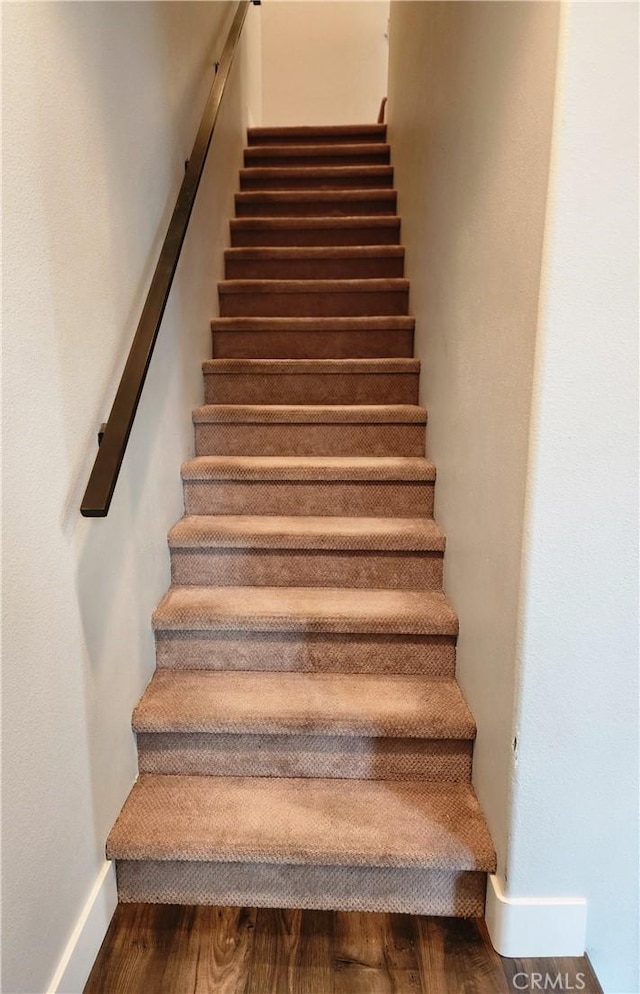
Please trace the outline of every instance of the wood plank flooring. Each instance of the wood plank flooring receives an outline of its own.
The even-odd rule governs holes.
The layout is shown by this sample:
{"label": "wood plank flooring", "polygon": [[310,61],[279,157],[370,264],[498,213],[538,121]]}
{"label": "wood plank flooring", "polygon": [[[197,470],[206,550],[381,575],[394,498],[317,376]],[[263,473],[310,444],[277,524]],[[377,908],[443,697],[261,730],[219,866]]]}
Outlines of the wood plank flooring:
{"label": "wood plank flooring", "polygon": [[512,994],[516,991],[558,990],[603,994],[587,959],[506,960],[499,957],[491,947],[483,921],[384,914],[140,904],[118,906],[85,989],[85,994]]}

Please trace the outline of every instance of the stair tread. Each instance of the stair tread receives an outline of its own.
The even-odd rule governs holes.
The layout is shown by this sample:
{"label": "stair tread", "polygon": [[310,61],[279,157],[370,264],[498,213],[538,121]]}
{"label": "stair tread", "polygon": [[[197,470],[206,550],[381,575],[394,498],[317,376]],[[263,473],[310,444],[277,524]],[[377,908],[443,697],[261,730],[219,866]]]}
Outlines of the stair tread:
{"label": "stair tread", "polygon": [[354,188],[328,190],[324,188],[297,190],[262,190],[240,191],[235,194],[235,203],[292,203],[324,201],[358,201],[379,200],[395,202],[397,198],[397,192],[393,189],[375,187],[362,189]]}
{"label": "stair tread", "polygon": [[407,279],[400,277],[387,277],[383,278],[345,279],[304,279],[300,280],[282,279],[245,279],[223,280],[218,283],[219,294],[258,293],[278,294],[287,293],[327,293],[364,292],[371,293],[408,292],[410,283]]}
{"label": "stair tread", "polygon": [[229,331],[318,331],[339,331],[414,330],[415,318],[411,316],[386,316],[320,317],[286,317],[217,317],[211,320],[212,330]]}
{"label": "stair tread", "polygon": [[444,536],[433,519],[421,519],[311,516],[231,515],[187,515],[174,525],[169,534],[169,547],[174,548],[239,548],[316,549],[390,551],[444,551]]}
{"label": "stair tread", "polygon": [[330,137],[350,135],[374,135],[383,140],[386,135],[387,124],[381,123],[368,124],[363,123],[340,125],[314,125],[260,126],[248,128],[248,140],[254,139],[280,137]]}
{"label": "stair tread", "polygon": [[293,228],[297,229],[314,228],[360,228],[364,227],[381,228],[399,227],[401,220],[397,215],[386,214],[384,215],[369,215],[289,217],[250,217],[234,218],[230,220],[231,229],[247,229],[251,230]]}
{"label": "stair tread", "polygon": [[421,457],[369,456],[200,456],[187,461],[182,466],[182,480],[240,479],[249,481],[259,479],[320,481],[325,480],[358,481],[431,481],[435,479],[435,465],[426,459]]}
{"label": "stair tread", "polygon": [[313,246],[233,247],[225,250],[225,258],[230,259],[259,260],[272,260],[305,259],[320,260],[328,258],[398,258],[404,256],[404,247],[397,245],[367,245],[365,246]]}
{"label": "stair tread", "polygon": [[420,360],[412,358],[394,358],[354,359],[254,359],[231,358],[209,359],[203,361],[202,368],[205,374],[219,373],[245,375],[249,374],[262,376],[287,374],[300,375],[336,375],[387,374],[391,373],[416,374],[420,372]]}
{"label": "stair tread", "polygon": [[288,424],[372,424],[406,423],[425,424],[427,419],[426,409],[417,405],[279,405],[275,404],[255,405],[212,404],[200,406],[194,410],[192,415],[194,423]]}
{"label": "stair tread", "polygon": [[395,676],[362,674],[185,671],[161,670],[157,671],[133,713],[133,727],[136,732],[158,733],[171,732],[187,733],[329,735],[375,737],[398,737],[467,740],[475,737],[475,722],[454,679],[443,677]]}
{"label": "stair tread", "polygon": [[178,860],[431,868],[494,872],[495,866],[494,849],[473,788],[466,783],[454,783],[197,776],[145,774],[137,780],[107,840],[107,857],[130,860]]}
{"label": "stair tread", "polygon": [[348,588],[258,587],[224,587],[176,586],[170,588],[153,614],[153,629],[162,631],[198,630],[323,632],[365,634],[456,635],[458,628],[457,617],[442,592],[429,590],[403,590]]}
{"label": "stair tread", "polygon": [[387,142],[353,143],[346,141],[315,144],[249,145],[244,148],[245,159],[270,157],[277,158],[291,155],[303,157],[318,157],[325,156],[329,153],[336,156],[347,156],[378,155],[382,153],[390,153],[390,146]]}
{"label": "stair tread", "polygon": [[364,164],[360,165],[342,166],[337,165],[329,166],[248,166],[240,169],[240,177],[248,179],[291,179],[344,177],[345,178],[374,176],[379,177],[393,177],[393,169],[391,165]]}

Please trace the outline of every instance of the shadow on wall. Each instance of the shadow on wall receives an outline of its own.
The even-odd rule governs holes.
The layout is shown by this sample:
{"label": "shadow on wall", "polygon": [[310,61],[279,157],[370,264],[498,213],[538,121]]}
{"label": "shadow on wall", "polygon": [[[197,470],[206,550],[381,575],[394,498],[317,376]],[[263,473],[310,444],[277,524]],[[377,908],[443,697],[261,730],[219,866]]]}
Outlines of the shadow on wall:
{"label": "shadow on wall", "polygon": [[[57,135],[65,152],[38,159],[43,218],[48,222],[49,306],[57,359],[54,372],[71,487],[59,521],[62,535],[76,563],[76,592],[80,616],[86,728],[97,853],[136,771],[135,746],[129,729],[130,713],[154,667],[154,648],[149,616],[170,581],[166,529],[183,513],[179,463],[193,453],[191,408],[202,401],[201,360],[210,354],[209,318],[217,312],[216,271],[220,269],[224,224],[230,212],[230,171],[212,149],[109,515],[106,520],[82,520],[78,510],[96,450],[98,425],[108,414],[171,214],[226,32],[231,4],[164,4],[140,5],[52,5],[55,72],[62,66],[68,104]],[[230,141],[242,115],[238,84],[229,90],[218,139]],[[58,91],[38,104],[39,130],[45,132]],[[193,52],[195,34],[206,40],[205,51]]]}

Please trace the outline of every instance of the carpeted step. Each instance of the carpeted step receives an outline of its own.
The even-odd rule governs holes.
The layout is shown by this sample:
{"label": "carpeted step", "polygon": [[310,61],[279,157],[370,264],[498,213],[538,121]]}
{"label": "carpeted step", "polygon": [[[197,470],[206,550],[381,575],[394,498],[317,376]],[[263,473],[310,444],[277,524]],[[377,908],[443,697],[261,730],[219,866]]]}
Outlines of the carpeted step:
{"label": "carpeted step", "polygon": [[388,215],[364,217],[267,218],[236,218],[230,220],[231,246],[238,247],[281,246],[321,246],[398,244],[400,239],[400,217]]}
{"label": "carpeted step", "polygon": [[305,635],[311,631],[341,634],[456,635],[458,628],[457,619],[442,592],[424,591],[357,590],[349,588],[224,588],[187,586],[170,588],[154,612],[153,623],[155,631],[204,631],[217,630],[247,632],[285,632]]}
{"label": "carpeted step", "polygon": [[363,358],[413,357],[414,318],[402,316],[370,316],[363,318],[219,318],[212,320],[213,356],[219,358]]}
{"label": "carpeted step", "polygon": [[394,189],[373,189],[357,190],[344,190],[258,191],[240,192],[235,195],[236,217],[296,217],[329,216],[344,217],[384,215],[396,215],[397,195]]}
{"label": "carpeted step", "polygon": [[386,142],[386,124],[371,124],[312,126],[282,126],[256,127],[248,129],[248,142],[249,146],[260,145],[286,145],[321,144]]}
{"label": "carpeted step", "polygon": [[260,280],[273,279],[284,280],[402,278],[404,271],[404,249],[400,246],[339,246],[335,247],[273,247],[228,249],[225,253],[225,279],[230,280]]}
{"label": "carpeted step", "polygon": [[476,731],[475,722],[454,679],[447,678],[381,675],[222,672],[157,670],[133,714],[133,730],[137,733],[178,732],[182,733],[292,735],[301,734],[430,739],[474,739]]}
{"label": "carpeted step", "polygon": [[182,465],[186,514],[310,515],[418,518],[433,517],[435,466],[425,459],[413,457],[319,457],[289,456],[203,456],[188,461]]}
{"label": "carpeted step", "polygon": [[184,669],[397,673],[445,676],[453,675],[457,619],[441,591],[403,591],[336,588],[224,587],[183,586],[170,588],[153,615],[158,667]]}
{"label": "carpeted step", "polygon": [[454,679],[398,676],[157,670],[133,714],[133,727],[136,732],[140,772],[149,773],[231,776],[302,776],[331,778],[469,781],[475,724]]}
{"label": "carpeted step", "polygon": [[120,903],[173,903],[189,905],[254,906],[258,907],[419,914],[466,918],[483,917],[486,887],[486,872],[447,871],[308,864],[302,872],[298,865],[258,863],[186,861],[117,860],[118,895]]}
{"label": "carpeted step", "polygon": [[210,404],[231,404],[258,405],[269,404],[292,405],[304,404],[319,405],[381,405],[416,405],[418,398],[420,364],[418,360],[406,358],[392,359],[385,358],[360,360],[244,359],[221,359],[205,360],[202,366],[205,386],[205,403]]}
{"label": "carpeted step", "polygon": [[322,317],[408,315],[409,281],[404,279],[273,280],[235,280],[223,281],[218,284],[220,315],[224,317],[240,316],[245,317]]}
{"label": "carpeted step", "polygon": [[469,739],[428,739],[302,734],[212,734],[204,732],[169,732],[143,733],[137,735],[139,771],[145,773],[227,776],[311,777],[349,779],[470,782],[473,742]]}
{"label": "carpeted step", "polygon": [[317,587],[349,586],[354,588],[395,589],[442,589],[444,537],[432,519],[362,518],[343,518],[332,516],[186,516],[172,528],[169,534],[172,584],[179,585]]}
{"label": "carpeted step", "polygon": [[240,190],[313,189],[343,189],[389,188],[393,186],[393,167],[384,165],[365,166],[301,167],[278,168],[260,167],[240,170]]}
{"label": "carpeted step", "polygon": [[409,405],[303,405],[223,405],[201,406],[193,411],[196,455],[365,455],[424,456],[426,413],[425,408]]}
{"label": "carpeted step", "polygon": [[486,873],[495,870],[495,853],[473,789],[469,784],[300,778],[177,776],[142,775],[134,786],[107,841],[107,858],[117,859],[120,900],[393,910],[438,914],[482,914]]}
{"label": "carpeted step", "polygon": [[244,167],[274,167],[382,165],[388,165],[390,161],[390,149],[388,144],[379,142],[367,143],[342,143],[283,145],[270,145],[250,146],[244,149]]}
{"label": "carpeted step", "polygon": [[426,411],[418,405],[419,362],[411,357],[414,331],[385,125],[250,129],[219,295],[220,315],[212,321],[213,358],[204,363],[205,403],[193,412],[197,455],[182,466],[185,515],[170,531],[171,585],[153,615],[157,670],[133,714],[140,774],[108,839],[107,856],[116,859],[120,901],[333,909],[464,916],[482,916],[487,872],[495,871],[495,853],[470,780],[475,724],[454,678],[458,620],[443,591],[444,538],[433,519],[435,468],[424,456]]}

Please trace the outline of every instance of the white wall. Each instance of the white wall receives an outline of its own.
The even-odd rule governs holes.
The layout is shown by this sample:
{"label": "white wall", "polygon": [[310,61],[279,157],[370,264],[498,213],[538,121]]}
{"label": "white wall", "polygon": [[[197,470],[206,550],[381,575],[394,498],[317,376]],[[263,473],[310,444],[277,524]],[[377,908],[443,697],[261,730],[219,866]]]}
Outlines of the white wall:
{"label": "white wall", "polygon": [[247,127],[261,126],[263,116],[262,103],[263,99],[262,38],[262,6],[251,7],[244,24],[242,39],[243,91],[246,107]]}
{"label": "white wall", "polygon": [[562,30],[540,322],[537,348],[530,469],[518,718],[518,760],[515,771],[509,887],[513,895],[573,895],[587,898],[587,950],[607,994],[638,992],[638,528],[638,267],[638,7],[629,3],[568,3]]}
{"label": "white wall", "polygon": [[266,125],[342,124],[376,122],[381,101],[386,94],[388,49],[386,36],[389,0],[265,0],[261,8],[262,34],[263,121]]}
{"label": "white wall", "polygon": [[422,359],[421,396],[428,408],[428,450],[437,465],[436,515],[446,534],[445,589],[461,619],[456,673],[479,726],[474,756],[474,781],[496,845],[500,870],[504,872],[508,843],[516,641],[531,391],[555,72],[558,8],[554,3],[396,2],[391,5],[389,95],[389,131],[406,255],[406,272],[411,281],[411,309],[416,317],[416,355]]}
{"label": "white wall", "polygon": [[210,354],[209,319],[217,311],[216,288],[240,160],[244,109],[239,69],[234,72],[110,513],[107,519],[82,519],[78,509],[96,449],[96,431],[109,409],[171,211],[234,5],[225,3],[60,3],[3,5],[4,476],[3,873],[3,990],[16,994],[46,991],[78,916],[104,864],[104,840],[137,772],[130,713],[155,665],[150,614],[169,582],[166,530],[183,513],[179,465],[193,450],[190,410],[202,397],[201,359]]}
{"label": "white wall", "polygon": [[587,900],[586,947],[607,994],[637,993],[638,801],[638,533],[637,480],[638,8],[634,4],[601,2],[566,4],[555,76],[558,9],[553,3],[399,3],[391,4],[389,122],[417,331],[417,352],[424,361],[423,396],[429,408],[429,446],[439,468],[435,510],[448,536],[445,586],[461,617],[458,676],[480,726],[473,776],[498,849],[499,874],[510,899],[578,898]]}

